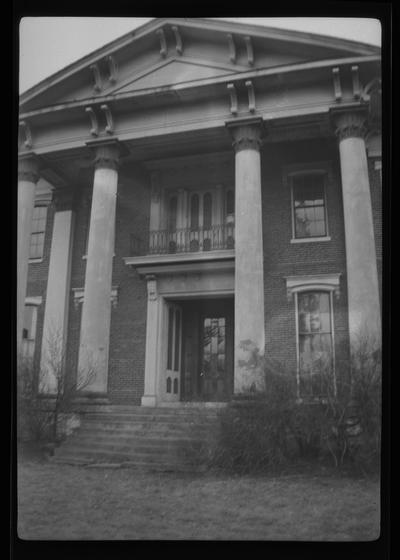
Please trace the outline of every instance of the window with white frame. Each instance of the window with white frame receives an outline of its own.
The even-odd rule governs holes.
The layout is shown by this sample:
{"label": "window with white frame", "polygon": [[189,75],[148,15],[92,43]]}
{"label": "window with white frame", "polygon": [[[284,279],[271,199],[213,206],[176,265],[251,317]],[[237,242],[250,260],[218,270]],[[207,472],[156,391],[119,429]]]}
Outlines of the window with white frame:
{"label": "window with white frame", "polygon": [[47,214],[47,205],[38,205],[34,207],[32,223],[29,257],[31,259],[42,259],[43,257],[44,243],[46,226]]}
{"label": "window with white frame", "polygon": [[37,316],[38,306],[41,302],[41,298],[27,298],[24,309],[24,313],[22,331],[22,353],[23,357],[31,360],[34,357],[36,334]]}
{"label": "window with white frame", "polygon": [[295,174],[290,177],[291,181],[292,214],[293,239],[320,238],[328,237],[325,184],[325,174],[318,172],[308,172],[304,173]]}
{"label": "window with white frame", "polygon": [[289,301],[294,301],[296,322],[297,374],[298,396],[303,399],[317,399],[326,397],[328,393],[334,394],[336,390],[334,340],[333,301],[334,294],[338,297],[340,286],[340,274],[323,274],[312,276],[294,276],[286,277],[286,284]]}
{"label": "window with white frame", "polygon": [[309,291],[296,293],[297,321],[298,343],[298,389],[300,398],[319,398],[327,395],[329,390],[333,391],[333,329],[332,306],[332,297],[330,292],[318,291]]}

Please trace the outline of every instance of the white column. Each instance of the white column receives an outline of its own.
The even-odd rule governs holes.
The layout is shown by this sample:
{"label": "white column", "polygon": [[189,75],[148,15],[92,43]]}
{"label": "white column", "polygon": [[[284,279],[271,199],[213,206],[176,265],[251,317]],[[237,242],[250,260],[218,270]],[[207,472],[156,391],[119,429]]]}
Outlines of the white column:
{"label": "white column", "polygon": [[157,402],[157,382],[160,352],[159,351],[160,324],[159,315],[159,300],[157,292],[157,282],[155,276],[147,276],[147,292],[148,296],[147,307],[146,336],[145,370],[144,387],[144,394],[141,400],[142,406],[156,406]]}
{"label": "white column", "polygon": [[17,243],[17,352],[19,357],[21,350],[25,299],[26,295],[28,271],[29,259],[29,254],[36,184],[39,178],[37,159],[32,156],[19,157],[18,168],[18,220]]}
{"label": "white column", "polygon": [[333,113],[339,144],[343,199],[345,236],[350,340],[351,345],[357,345],[360,339],[366,336],[370,339],[372,344],[380,345],[381,337],[381,322],[377,266],[369,180],[365,141],[365,116],[363,111],[345,112],[338,111]]}
{"label": "white column", "polygon": [[262,224],[261,171],[260,153],[262,120],[254,118],[227,124],[234,139],[235,157],[235,206],[236,210],[235,221],[235,345],[234,388],[235,394],[246,393],[256,388],[261,390],[264,386],[264,377],[262,365],[265,343],[263,251]]}
{"label": "white column", "polygon": [[93,380],[85,387],[85,391],[104,395],[107,391],[108,373],[108,362],[111,310],[112,273],[114,249],[116,203],[118,176],[117,170],[119,147],[114,143],[109,142],[98,146],[96,150],[95,167],[86,270],[81,322],[81,329],[78,368],[77,376],[88,377],[88,372],[92,372]]}
{"label": "white column", "polygon": [[63,368],[58,372],[63,372],[65,363],[70,287],[71,265],[74,221],[74,212],[72,208],[72,201],[73,193],[72,189],[59,189],[54,192],[56,208],[54,219],[50,258],[47,286],[41,353],[41,359],[39,385],[39,393],[53,393],[57,391],[56,367]]}

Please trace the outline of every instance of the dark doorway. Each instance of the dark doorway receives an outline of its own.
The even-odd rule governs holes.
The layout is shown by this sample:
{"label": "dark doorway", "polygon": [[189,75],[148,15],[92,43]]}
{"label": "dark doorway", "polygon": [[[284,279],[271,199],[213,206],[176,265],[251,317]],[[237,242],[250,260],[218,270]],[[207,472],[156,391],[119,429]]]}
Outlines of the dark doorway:
{"label": "dark doorway", "polygon": [[233,298],[225,298],[223,299],[206,299],[180,302],[183,312],[183,336],[181,384],[181,399],[185,401],[225,401],[230,400],[233,390],[234,311]]}

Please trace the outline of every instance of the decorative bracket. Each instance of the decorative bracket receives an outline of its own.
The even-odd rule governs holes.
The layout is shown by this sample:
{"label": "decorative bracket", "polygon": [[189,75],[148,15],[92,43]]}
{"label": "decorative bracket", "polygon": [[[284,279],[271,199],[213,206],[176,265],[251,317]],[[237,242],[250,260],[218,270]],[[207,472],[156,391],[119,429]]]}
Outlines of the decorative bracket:
{"label": "decorative bracket", "polygon": [[359,67],[356,65],[351,67],[352,76],[353,94],[354,98],[358,100],[361,96],[361,91],[359,77]]}
{"label": "decorative bracket", "polygon": [[167,44],[164,29],[161,28],[157,30],[156,33],[158,35],[160,42],[160,55],[164,58],[166,57],[167,53]]}
{"label": "decorative bracket", "polygon": [[32,137],[30,125],[25,121],[21,121],[20,120],[19,125],[23,130],[23,132],[25,137],[24,144],[26,148],[31,148],[32,146]]}
{"label": "decorative bracket", "polygon": [[101,79],[99,67],[97,63],[90,65],[90,68],[92,71],[94,79],[94,89],[97,93],[98,92],[102,89]]}
{"label": "decorative bracket", "polygon": [[[73,296],[74,308],[78,310],[80,303],[81,305],[84,301],[84,288],[72,288]],[[110,297],[110,300],[113,308],[115,308],[118,302],[118,298],[119,286],[112,286]]]}
{"label": "decorative bracket", "polygon": [[230,110],[231,114],[236,115],[238,111],[238,103],[236,90],[234,84],[231,83],[226,85],[229,92],[231,105]]}
{"label": "decorative bracket", "polygon": [[109,134],[113,134],[114,130],[114,124],[112,115],[109,106],[105,104],[104,104],[100,106],[100,109],[105,113],[107,124],[105,128],[105,131]]}
{"label": "decorative bracket", "polygon": [[251,38],[250,36],[245,36],[244,39],[246,45],[247,53],[248,63],[251,67],[254,63],[254,55],[252,43]]}
{"label": "decorative bracket", "polygon": [[336,68],[332,68],[333,81],[334,91],[335,100],[337,101],[341,101],[342,95],[341,85],[340,76],[340,71],[338,67],[334,67]]}
{"label": "decorative bracket", "polygon": [[108,65],[109,69],[109,81],[111,84],[115,84],[117,80],[117,66],[113,56],[109,55],[107,58]]}
{"label": "decorative bracket", "polygon": [[228,34],[227,36],[229,49],[229,57],[230,61],[234,64],[236,63],[236,48],[232,34]]}
{"label": "decorative bracket", "polygon": [[90,117],[91,123],[92,129],[91,127],[90,133],[91,135],[97,137],[99,132],[98,125],[97,117],[92,107],[91,108],[90,106],[85,108],[85,112],[88,113],[89,117]]}
{"label": "decorative bracket", "polygon": [[147,285],[148,300],[151,301],[156,301],[158,296],[157,289],[157,283],[156,276],[152,275],[146,275]]}
{"label": "decorative bracket", "polygon": [[172,26],[172,30],[174,34],[176,42],[176,50],[179,55],[182,55],[183,51],[183,46],[181,37],[179,29],[177,26]]}
{"label": "decorative bracket", "polygon": [[249,80],[245,82],[248,92],[248,101],[249,111],[253,113],[253,111],[254,113],[256,108],[255,103],[255,94],[253,84],[251,80]]}

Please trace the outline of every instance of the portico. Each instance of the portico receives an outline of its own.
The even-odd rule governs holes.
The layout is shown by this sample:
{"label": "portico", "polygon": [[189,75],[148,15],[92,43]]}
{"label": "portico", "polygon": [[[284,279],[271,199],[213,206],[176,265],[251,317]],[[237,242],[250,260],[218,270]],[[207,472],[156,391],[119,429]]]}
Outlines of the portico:
{"label": "portico", "polygon": [[[287,298],[288,285],[298,288],[305,277],[304,292],[316,293],[330,315],[329,329],[317,336],[333,336],[336,322],[341,335],[355,343],[364,328],[380,344],[380,310],[375,233],[365,134],[369,124],[367,97],[359,82],[359,65],[365,82],[377,74],[379,56],[364,46],[315,40],[307,45],[285,35],[286,46],[279,55],[283,39],[246,27],[246,43],[238,29],[236,38],[227,24],[205,23],[204,38],[194,21],[155,21],[136,36],[102,50],[76,67],[76,74],[52,82],[23,98],[21,119],[31,125],[30,148],[21,141],[19,174],[18,287],[18,337],[21,332],[29,265],[29,244],[35,185],[41,171],[54,186],[56,176],[63,179],[54,191],[54,216],[44,298],[43,336],[39,344],[41,392],[51,394],[55,392],[55,381],[47,371],[50,335],[57,330],[69,374],[75,378],[93,372],[83,393],[98,402],[134,402],[146,406],[197,399],[223,400],[263,389],[263,357],[285,357],[293,364],[300,359],[300,339],[317,335],[299,331],[299,297]],[[171,46],[170,25],[182,25],[180,52]],[[285,181],[284,166],[296,168]],[[202,385],[204,369],[214,374]],[[333,284],[340,300],[331,299]],[[106,79],[105,71],[112,70],[113,81]],[[274,61],[269,47],[276,41]],[[166,44],[159,49],[162,29]],[[346,279],[340,290],[338,277]],[[313,145],[316,157],[306,149]]]}

